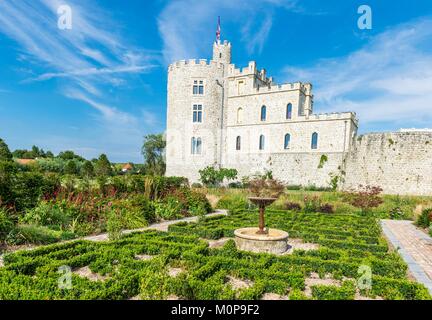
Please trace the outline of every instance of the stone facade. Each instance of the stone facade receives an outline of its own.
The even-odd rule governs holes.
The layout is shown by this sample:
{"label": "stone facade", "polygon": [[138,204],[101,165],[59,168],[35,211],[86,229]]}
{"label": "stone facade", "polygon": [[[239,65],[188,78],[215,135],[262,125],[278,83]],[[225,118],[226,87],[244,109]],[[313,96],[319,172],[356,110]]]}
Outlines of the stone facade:
{"label": "stone facade", "polygon": [[351,152],[347,155],[346,162],[343,187],[346,189],[356,188],[359,184],[381,186],[385,193],[394,194],[403,194],[432,195],[432,132],[395,132],[393,133],[373,133],[357,137],[354,143]]}
{"label": "stone facade", "polygon": [[[198,171],[208,166],[234,168],[238,170],[239,178],[272,170],[274,177],[292,185],[311,185],[327,187],[335,176],[340,180],[339,187],[348,188],[361,184],[381,185],[388,193],[430,193],[432,184],[430,177],[418,177],[431,171],[431,145],[422,144],[427,137],[419,133],[409,135],[410,142],[400,138],[404,135],[394,134],[395,141],[401,141],[394,152],[382,148],[383,140],[372,135],[357,139],[358,121],[354,112],[313,114],[312,84],[299,82],[279,85],[252,61],[244,68],[240,69],[231,63],[231,44],[227,41],[214,43],[212,60],[191,60],[175,62],[168,67],[168,77],[166,174],[170,176],[185,176],[192,182],[197,182],[199,178]],[[412,165],[416,167],[406,173],[406,177],[394,180],[391,175]],[[317,137],[316,148],[312,140],[314,133]],[[421,153],[414,160],[409,157]],[[285,142],[288,134],[290,143]],[[423,156],[429,154],[429,160]],[[390,187],[393,181],[399,181]],[[427,167],[422,166],[422,160]],[[379,168],[384,168],[382,173]]]}

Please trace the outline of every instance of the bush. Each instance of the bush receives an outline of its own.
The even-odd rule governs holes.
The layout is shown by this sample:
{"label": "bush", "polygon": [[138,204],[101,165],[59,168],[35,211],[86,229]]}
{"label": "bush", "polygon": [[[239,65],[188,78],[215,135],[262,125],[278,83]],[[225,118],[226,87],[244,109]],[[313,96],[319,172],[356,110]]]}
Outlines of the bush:
{"label": "bush", "polygon": [[334,209],[332,205],[328,203],[324,204],[323,204],[319,206],[318,211],[318,212],[323,213],[334,213]]}
{"label": "bush", "polygon": [[129,199],[133,207],[137,208],[142,214],[145,219],[150,223],[155,221],[156,220],[155,209],[154,205],[148,198],[143,195],[138,194],[140,195],[135,195],[133,196]]}
{"label": "bush", "polygon": [[285,189],[290,190],[301,190],[302,186],[300,185],[289,185],[285,187],[287,188]]}
{"label": "bush", "polygon": [[36,208],[28,209],[21,221],[26,224],[31,224],[41,226],[55,227],[62,228],[67,228],[69,224],[71,217],[68,216],[68,212],[63,210],[58,205],[46,202],[41,202]]}
{"label": "bush", "polygon": [[290,202],[288,201],[283,203],[282,208],[285,210],[295,211],[298,212],[302,210],[302,208],[300,204],[295,202]]}
{"label": "bush", "polygon": [[304,207],[304,212],[307,213],[311,213],[318,212],[321,205],[321,201],[319,197],[317,196],[305,196],[304,201],[305,206]]}
{"label": "bush", "polygon": [[344,200],[354,206],[361,209],[362,215],[370,212],[372,208],[378,207],[379,205],[383,203],[383,199],[379,196],[382,191],[382,188],[375,186],[365,186],[359,185],[359,191],[352,191],[344,194]]}
{"label": "bush", "polygon": [[121,217],[119,213],[114,210],[112,210],[108,215],[107,224],[107,228],[108,236],[110,240],[116,240],[120,238],[122,233],[121,233],[123,226],[123,222]]}
{"label": "bush", "polygon": [[4,242],[15,227],[15,225],[11,218],[6,210],[0,208],[0,245]]}
{"label": "bush", "polygon": [[421,214],[418,218],[416,224],[420,227],[424,228],[428,228],[431,224],[432,220],[432,208],[427,208],[423,210]]}
{"label": "bush", "polygon": [[75,238],[74,234],[69,232],[55,231],[43,226],[27,225],[19,225],[16,230],[16,234],[12,235],[8,239],[8,243],[19,244],[29,243],[36,244],[49,244],[64,240],[69,240]]}
{"label": "bush", "polygon": [[157,218],[165,220],[171,220],[181,216],[180,214],[182,211],[182,205],[180,201],[176,198],[174,197],[168,197],[163,201],[159,201],[155,202],[155,213],[157,217]]}
{"label": "bush", "polygon": [[234,180],[237,178],[237,174],[238,174],[236,169],[231,169],[223,168],[217,169],[211,166],[209,166],[201,170],[199,170],[200,177],[200,181],[206,186],[216,187],[220,185],[225,179],[229,181],[230,180]]}
{"label": "bush", "polygon": [[224,209],[228,210],[230,214],[233,214],[248,208],[248,204],[249,204],[245,196],[241,194],[226,194],[219,200],[216,206],[219,209]]}

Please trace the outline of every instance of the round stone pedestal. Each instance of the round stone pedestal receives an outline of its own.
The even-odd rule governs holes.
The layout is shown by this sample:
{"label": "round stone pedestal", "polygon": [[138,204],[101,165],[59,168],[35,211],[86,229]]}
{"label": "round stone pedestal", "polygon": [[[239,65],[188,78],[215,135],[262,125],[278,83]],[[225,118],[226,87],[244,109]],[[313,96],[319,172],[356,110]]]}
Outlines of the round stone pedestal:
{"label": "round stone pedestal", "polygon": [[284,231],[276,229],[268,229],[268,234],[257,234],[258,228],[252,227],[248,228],[237,229],[234,231],[236,247],[240,250],[253,252],[260,253],[267,253],[280,254],[286,252],[288,249],[288,233]]}

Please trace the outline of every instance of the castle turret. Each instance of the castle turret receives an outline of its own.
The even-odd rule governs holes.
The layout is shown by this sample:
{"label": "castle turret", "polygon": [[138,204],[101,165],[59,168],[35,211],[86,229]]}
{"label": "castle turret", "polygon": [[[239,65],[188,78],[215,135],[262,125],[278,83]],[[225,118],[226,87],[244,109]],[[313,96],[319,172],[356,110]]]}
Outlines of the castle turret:
{"label": "castle turret", "polygon": [[214,42],[213,49],[213,60],[227,65],[231,64],[231,43],[225,40],[223,43],[219,40],[218,40]]}

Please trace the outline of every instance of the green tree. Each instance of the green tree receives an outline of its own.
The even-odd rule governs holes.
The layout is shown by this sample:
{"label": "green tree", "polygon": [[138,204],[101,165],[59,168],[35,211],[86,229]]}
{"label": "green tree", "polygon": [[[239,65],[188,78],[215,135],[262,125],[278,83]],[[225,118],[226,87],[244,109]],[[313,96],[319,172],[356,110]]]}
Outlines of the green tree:
{"label": "green tree", "polygon": [[78,172],[78,167],[76,163],[77,162],[73,160],[69,160],[66,164],[64,168],[64,173],[67,174],[77,174]]}
{"label": "green tree", "polygon": [[81,168],[81,175],[85,177],[89,178],[94,176],[94,167],[91,161],[85,161]]}
{"label": "green tree", "polygon": [[58,154],[58,158],[60,158],[64,160],[75,160],[73,159],[80,161],[85,161],[85,159],[80,156],[75,154],[73,151],[67,150],[68,151],[63,151]]}
{"label": "green tree", "polygon": [[164,153],[166,145],[166,142],[162,134],[152,134],[144,136],[144,141],[141,152],[144,157],[145,166],[145,170],[147,174],[156,175],[164,175],[165,171],[166,165],[164,157]]}
{"label": "green tree", "polygon": [[94,170],[96,175],[99,176],[111,176],[113,172],[112,171],[111,163],[110,162],[105,154],[101,154],[96,163]]}
{"label": "green tree", "polygon": [[13,156],[9,149],[7,144],[0,138],[0,160],[3,161],[10,161],[12,160]]}

